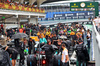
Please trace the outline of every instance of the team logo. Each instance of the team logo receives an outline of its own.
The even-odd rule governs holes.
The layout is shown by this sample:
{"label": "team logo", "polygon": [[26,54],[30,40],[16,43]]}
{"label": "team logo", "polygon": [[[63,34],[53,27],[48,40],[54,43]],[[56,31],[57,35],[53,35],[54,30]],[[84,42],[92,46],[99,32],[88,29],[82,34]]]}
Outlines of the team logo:
{"label": "team logo", "polygon": [[81,3],[80,5],[81,7],[85,7],[85,3]]}

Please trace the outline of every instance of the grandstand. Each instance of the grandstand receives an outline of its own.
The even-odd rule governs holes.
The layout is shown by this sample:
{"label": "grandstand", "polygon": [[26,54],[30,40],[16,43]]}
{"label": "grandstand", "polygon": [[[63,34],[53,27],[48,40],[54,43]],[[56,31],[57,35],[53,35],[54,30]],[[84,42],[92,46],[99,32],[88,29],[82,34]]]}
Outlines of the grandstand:
{"label": "grandstand", "polygon": [[37,1],[36,0],[0,0],[0,18],[1,16],[0,20],[0,24],[3,24],[5,26],[4,29],[5,32],[7,27],[7,29],[14,28],[20,28],[20,24],[27,23],[37,24],[38,22],[38,20],[36,19],[40,18],[45,17],[45,10],[41,8],[39,8],[40,4],[41,1],[41,3],[44,1],[38,0],[38,1],[39,2],[35,5],[34,3],[37,2]]}

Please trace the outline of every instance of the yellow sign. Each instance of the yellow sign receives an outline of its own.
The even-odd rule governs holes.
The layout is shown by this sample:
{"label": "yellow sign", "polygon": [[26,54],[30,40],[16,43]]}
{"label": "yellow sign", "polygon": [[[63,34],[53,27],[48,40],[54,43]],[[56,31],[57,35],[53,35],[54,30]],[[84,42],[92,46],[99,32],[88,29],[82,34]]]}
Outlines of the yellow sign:
{"label": "yellow sign", "polygon": [[31,8],[29,8],[29,11],[31,11]]}
{"label": "yellow sign", "polygon": [[76,5],[74,2],[74,7]]}
{"label": "yellow sign", "polygon": [[8,10],[9,5],[7,4],[5,4],[5,8],[7,8]]}
{"label": "yellow sign", "polygon": [[27,7],[24,8],[26,12],[27,8]]}
{"label": "yellow sign", "polygon": [[17,6],[12,6],[13,9],[17,8],[15,7]]}
{"label": "yellow sign", "polygon": [[88,4],[87,7],[95,7],[94,4],[93,6],[91,2],[89,6]]}

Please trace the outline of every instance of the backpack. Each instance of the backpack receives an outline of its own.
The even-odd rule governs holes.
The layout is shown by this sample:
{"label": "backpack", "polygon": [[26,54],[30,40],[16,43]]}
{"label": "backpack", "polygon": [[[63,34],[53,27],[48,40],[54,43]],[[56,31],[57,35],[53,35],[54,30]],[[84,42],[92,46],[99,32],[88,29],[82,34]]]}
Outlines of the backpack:
{"label": "backpack", "polygon": [[11,63],[8,52],[4,51],[6,50],[1,50],[0,48],[0,66],[12,66]]}

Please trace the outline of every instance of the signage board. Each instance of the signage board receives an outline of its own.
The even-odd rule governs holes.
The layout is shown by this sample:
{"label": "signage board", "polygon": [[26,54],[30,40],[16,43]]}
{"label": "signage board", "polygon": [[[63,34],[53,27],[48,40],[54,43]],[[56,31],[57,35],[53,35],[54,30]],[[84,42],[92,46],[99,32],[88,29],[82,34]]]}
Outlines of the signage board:
{"label": "signage board", "polygon": [[70,11],[94,11],[95,12],[95,16],[98,16],[99,14],[99,6],[98,8],[99,4],[98,2],[73,2],[75,3],[70,3]]}

